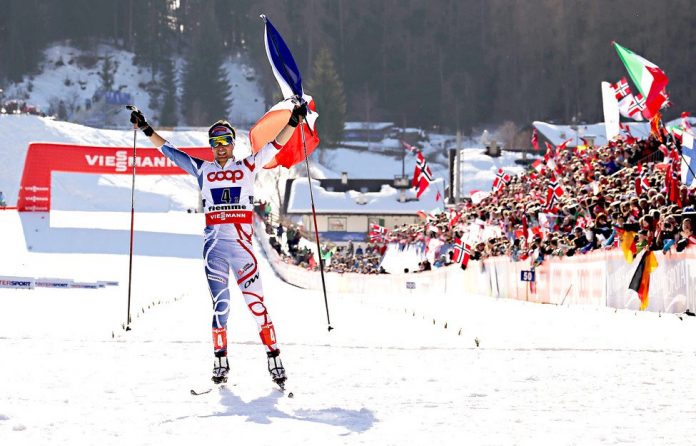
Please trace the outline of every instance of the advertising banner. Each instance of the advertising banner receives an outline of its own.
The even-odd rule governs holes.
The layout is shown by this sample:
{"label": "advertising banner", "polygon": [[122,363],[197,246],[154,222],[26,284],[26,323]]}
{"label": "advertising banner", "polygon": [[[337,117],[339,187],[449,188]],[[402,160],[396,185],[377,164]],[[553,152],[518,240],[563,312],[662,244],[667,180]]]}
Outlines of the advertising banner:
{"label": "advertising banner", "polygon": [[[49,212],[51,205],[51,176],[54,171],[99,174],[131,174],[133,163],[133,148],[122,148],[49,143],[31,143],[28,148],[18,197],[17,209],[22,212]],[[168,175],[185,173],[155,148],[138,148],[135,160],[137,175]],[[207,147],[202,148],[183,148],[182,150],[192,156],[208,160],[212,159],[211,150]]]}
{"label": "advertising banner", "polygon": [[5,276],[0,276],[0,288],[28,289],[32,289],[36,286],[34,278],[25,277]]}

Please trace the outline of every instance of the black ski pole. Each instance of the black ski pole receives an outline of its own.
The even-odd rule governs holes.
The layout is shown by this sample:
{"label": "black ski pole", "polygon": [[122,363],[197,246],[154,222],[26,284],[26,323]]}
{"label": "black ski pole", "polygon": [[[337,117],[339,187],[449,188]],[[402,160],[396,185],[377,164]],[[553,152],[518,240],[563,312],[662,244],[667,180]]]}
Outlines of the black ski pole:
{"label": "black ski pole", "polygon": [[309,167],[303,123],[300,123],[300,128],[306,166],[309,185],[311,206],[313,219],[315,236],[319,261],[320,271],[324,298],[327,318],[328,329],[329,333],[333,328],[331,325],[330,320],[327,296],[323,264],[322,254],[321,250],[316,217],[315,206],[313,196],[313,191],[311,181],[311,176]]}
{"label": "black ski pole", "polygon": [[[130,311],[131,303],[132,275],[133,252],[134,240],[134,192],[136,172],[136,155],[137,151],[136,147],[137,135],[137,129],[134,129],[132,176],[131,201],[130,239],[129,260],[128,283],[128,294],[127,317],[125,330],[130,332],[131,315]],[[136,107],[130,105],[126,107],[132,111],[137,111]]]}

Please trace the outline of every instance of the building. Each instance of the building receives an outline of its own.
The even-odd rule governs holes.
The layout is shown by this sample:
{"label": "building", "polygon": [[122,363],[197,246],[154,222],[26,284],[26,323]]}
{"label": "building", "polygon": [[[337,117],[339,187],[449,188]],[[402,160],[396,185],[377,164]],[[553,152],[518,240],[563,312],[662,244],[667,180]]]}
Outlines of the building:
{"label": "building", "polygon": [[358,142],[370,141],[375,142],[380,141],[392,135],[395,132],[394,123],[390,122],[345,122],[343,140],[347,142],[351,142],[360,141]]}
{"label": "building", "polygon": [[[366,241],[370,223],[374,223],[389,229],[405,224],[413,224],[421,221],[417,214],[418,211],[430,212],[434,209],[444,207],[443,179],[436,179],[418,200],[415,196],[415,190],[410,187],[410,179],[398,177],[394,179],[348,179],[344,173],[341,179],[312,179],[312,187],[318,228],[321,239],[337,242],[346,241]],[[307,230],[314,231],[308,178],[287,179],[283,209],[286,216],[302,224]],[[440,199],[436,201],[439,190]]]}

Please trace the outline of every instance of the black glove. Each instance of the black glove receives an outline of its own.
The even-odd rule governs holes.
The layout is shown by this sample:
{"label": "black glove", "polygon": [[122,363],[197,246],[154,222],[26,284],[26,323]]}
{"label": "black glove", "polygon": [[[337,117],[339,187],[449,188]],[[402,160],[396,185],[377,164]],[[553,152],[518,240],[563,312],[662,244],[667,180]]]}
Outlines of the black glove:
{"label": "black glove", "polygon": [[295,107],[292,112],[290,119],[288,123],[291,127],[297,127],[300,121],[300,117],[306,120],[307,113],[308,111],[306,102],[304,102],[300,105]]}
{"label": "black glove", "polygon": [[130,105],[126,107],[131,111],[130,122],[136,125],[148,137],[152,135],[154,131],[148,123],[145,118],[141,111],[134,106]]}

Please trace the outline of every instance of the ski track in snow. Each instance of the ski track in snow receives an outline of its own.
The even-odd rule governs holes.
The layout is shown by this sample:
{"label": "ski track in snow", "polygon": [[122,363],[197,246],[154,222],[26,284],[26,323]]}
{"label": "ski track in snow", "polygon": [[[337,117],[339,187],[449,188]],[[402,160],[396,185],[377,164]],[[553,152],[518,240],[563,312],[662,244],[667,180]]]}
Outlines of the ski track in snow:
{"label": "ski track in snow", "polygon": [[[555,307],[467,296],[449,302],[440,296],[329,295],[333,332],[327,333],[322,294],[295,288],[280,281],[263,259],[261,264],[267,305],[275,323],[294,399],[285,398],[271,383],[253,322],[238,294],[234,293],[229,329],[232,388],[192,397],[188,389],[207,387],[211,367],[210,304],[199,260],[190,258],[135,258],[132,332],[124,332],[119,325],[125,316],[125,279],[118,288],[95,290],[0,290],[0,347],[3,357],[0,379],[0,437],[3,445],[46,444],[188,444],[215,436],[220,441],[244,441],[259,444],[690,444],[683,427],[695,422],[694,389],[688,377],[696,365],[693,345],[695,322],[673,317],[575,307]],[[59,254],[67,269],[98,275],[102,267],[126,263],[127,256]],[[26,252],[25,259],[37,273],[55,263],[55,255]],[[13,229],[5,218],[2,227],[10,234]],[[163,221],[174,218],[171,213],[159,215]]]}
{"label": "ski track in snow", "polygon": [[[229,327],[230,389],[192,397],[188,389],[209,387],[212,366],[211,305],[201,261],[203,215],[178,212],[197,197],[184,179],[137,179],[132,298],[132,331],[123,331],[127,305],[129,212],[105,212],[130,209],[129,177],[57,174],[52,198],[62,210],[20,217],[15,211],[0,211],[1,238],[0,275],[65,278],[80,281],[115,280],[119,286],[96,289],[0,290],[0,445],[189,445],[204,442],[264,445],[421,445],[450,444],[485,445],[694,445],[689,426],[696,424],[696,386],[691,378],[696,367],[696,319],[589,307],[563,307],[464,295],[453,290],[446,296],[393,293],[389,295],[328,295],[333,331],[328,332],[323,295],[284,284],[259,254],[266,303],[274,322],[294,399],[284,397],[271,382],[256,327],[238,291],[233,291]],[[129,146],[132,132],[106,131],[31,117],[0,117],[0,132],[9,149],[0,151],[0,183],[9,197],[15,197],[28,141],[39,140]],[[203,144],[202,132],[175,132],[170,137],[181,146]],[[470,153],[466,162],[494,172],[494,166]],[[257,197],[272,196],[270,182],[259,179]]]}

